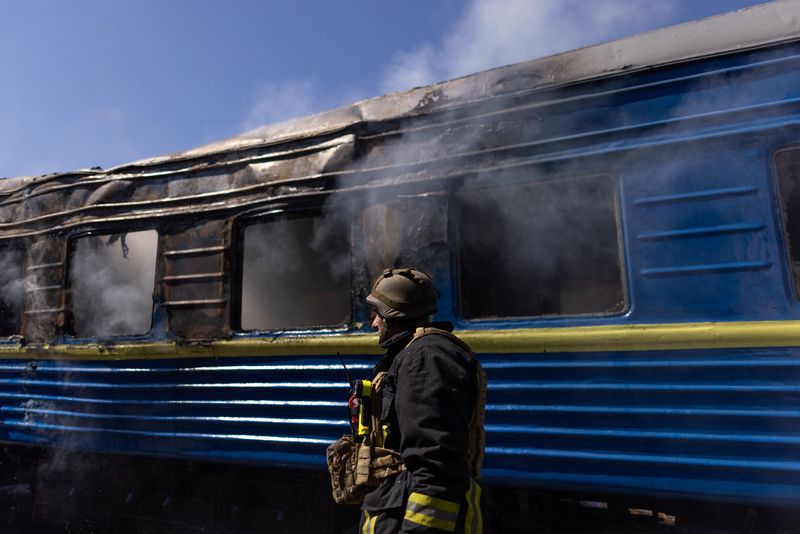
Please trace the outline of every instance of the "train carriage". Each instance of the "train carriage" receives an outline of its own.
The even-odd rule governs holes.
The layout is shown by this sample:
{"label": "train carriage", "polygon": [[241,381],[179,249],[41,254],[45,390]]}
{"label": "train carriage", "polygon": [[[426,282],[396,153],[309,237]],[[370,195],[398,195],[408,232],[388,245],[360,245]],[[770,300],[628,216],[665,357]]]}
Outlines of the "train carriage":
{"label": "train carriage", "polygon": [[[169,498],[188,502],[182,528],[225,533],[231,514],[249,518],[259,493],[270,495],[258,520],[316,525],[333,512],[307,493],[324,481],[324,449],[347,430],[347,381],[340,357],[353,375],[368,375],[379,353],[363,301],[371,281],[385,266],[412,265],[431,272],[442,294],[437,319],[453,321],[459,335],[476,350],[488,374],[486,483],[520,495],[542,490],[795,509],[800,500],[800,138],[800,3],[786,0],[387,96],[265,128],[203,147],[103,170],[95,169],[0,181],[0,336],[0,434],[8,467],[15,458],[35,458],[32,469],[5,469],[6,478],[28,482],[35,511],[46,519],[71,513],[48,481],[65,451],[94,453],[91,473],[130,462],[104,508],[124,510],[165,490],[158,512],[129,512],[129,521],[155,522]],[[207,466],[172,472],[177,463]]]}

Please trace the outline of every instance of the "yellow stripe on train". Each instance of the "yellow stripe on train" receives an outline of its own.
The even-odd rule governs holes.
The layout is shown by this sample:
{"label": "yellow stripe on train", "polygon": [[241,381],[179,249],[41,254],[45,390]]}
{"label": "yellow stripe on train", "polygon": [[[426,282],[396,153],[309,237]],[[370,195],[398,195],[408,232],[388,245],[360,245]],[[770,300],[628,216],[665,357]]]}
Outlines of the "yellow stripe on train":
{"label": "yellow stripe on train", "polygon": [[[464,330],[455,332],[478,353],[522,353],[653,350],[800,346],[800,321],[762,321],[754,322],[681,323],[551,328],[536,328],[497,330]],[[357,355],[380,354],[375,334],[337,334],[310,336],[293,336],[288,334],[280,337],[221,340],[209,342],[145,342],[141,343],[46,345],[42,346],[0,345],[0,358],[51,359],[81,360],[154,359],[213,356],[218,357],[312,355],[326,354]]]}

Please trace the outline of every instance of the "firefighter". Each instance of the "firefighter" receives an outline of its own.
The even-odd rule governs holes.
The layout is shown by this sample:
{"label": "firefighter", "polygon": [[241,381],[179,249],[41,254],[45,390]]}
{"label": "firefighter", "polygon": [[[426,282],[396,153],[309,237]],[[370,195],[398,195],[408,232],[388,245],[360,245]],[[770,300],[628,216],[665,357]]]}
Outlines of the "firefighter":
{"label": "firefighter", "polygon": [[380,428],[372,430],[380,446],[399,453],[404,469],[397,474],[396,469],[363,499],[360,533],[435,533],[450,532],[478,534],[484,531],[481,507],[481,489],[476,480],[480,475],[484,442],[483,420],[486,386],[485,374],[470,348],[453,334],[451,323],[432,323],[432,316],[436,312],[438,294],[429,276],[414,269],[387,269],[380,275],[366,300],[374,308],[375,316],[372,325],[379,333],[379,344],[387,352],[375,367],[376,378],[372,381],[380,391],[379,412],[373,419]]}

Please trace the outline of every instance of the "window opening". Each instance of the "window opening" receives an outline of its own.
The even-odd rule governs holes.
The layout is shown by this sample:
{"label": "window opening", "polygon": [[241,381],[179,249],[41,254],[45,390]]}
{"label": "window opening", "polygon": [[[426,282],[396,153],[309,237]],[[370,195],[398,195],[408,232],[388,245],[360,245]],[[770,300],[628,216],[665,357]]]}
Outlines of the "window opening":
{"label": "window opening", "polygon": [[460,194],[457,234],[460,310],[462,316],[469,319],[558,315],[606,314],[623,311],[625,305],[614,186],[611,176],[596,175],[580,178],[468,190]]}
{"label": "window opening", "polygon": [[240,325],[243,330],[279,330],[343,326],[350,321],[352,305],[350,239],[349,224],[345,217],[326,215],[282,217],[246,225],[242,235],[241,308]]}
{"label": "window opening", "polygon": [[22,249],[15,247],[0,247],[0,335],[5,337],[19,334],[21,329],[20,320],[22,308],[23,290],[23,264],[24,260]]}
{"label": "window opening", "polygon": [[411,267],[433,275],[437,272],[437,258],[446,260],[449,255],[447,240],[447,212],[448,198],[444,192],[427,192],[420,194],[401,196],[374,203],[364,209],[362,213],[362,225],[363,243],[368,280],[372,283],[386,268],[401,267]]}
{"label": "window opening", "polygon": [[775,156],[776,171],[784,234],[788,251],[792,275],[796,296],[800,297],[800,147],[778,151]]}
{"label": "window opening", "polygon": [[72,334],[81,337],[91,337],[115,335],[144,335],[151,330],[155,282],[158,233],[153,230],[135,232],[85,236],[74,239],[71,243],[69,278],[72,315]]}

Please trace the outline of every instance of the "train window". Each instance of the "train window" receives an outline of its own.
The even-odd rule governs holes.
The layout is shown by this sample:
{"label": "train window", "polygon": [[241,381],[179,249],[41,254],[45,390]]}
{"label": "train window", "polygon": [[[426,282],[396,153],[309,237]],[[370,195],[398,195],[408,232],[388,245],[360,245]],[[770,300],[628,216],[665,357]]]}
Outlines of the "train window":
{"label": "train window", "polygon": [[20,334],[20,318],[22,306],[23,284],[23,253],[21,249],[14,247],[0,247],[0,336],[8,336]]}
{"label": "train window", "polygon": [[457,232],[460,314],[469,319],[558,315],[607,314],[623,311],[625,304],[613,178],[605,174],[588,177],[469,190],[461,193],[457,218]]}
{"label": "train window", "polygon": [[448,198],[444,192],[437,192],[412,195],[404,195],[371,204],[362,211],[362,241],[366,263],[368,280],[373,281],[387,268],[396,267],[413,267],[427,273],[436,273],[436,259],[440,252],[448,255],[447,236],[447,206]]}
{"label": "train window", "polygon": [[158,234],[153,230],[126,233],[82,236],[71,241],[69,269],[69,283],[72,317],[72,334],[81,337],[124,335],[142,335],[149,332],[152,320]]}
{"label": "train window", "polygon": [[280,330],[343,326],[350,321],[352,304],[351,283],[350,236],[348,221],[333,215],[283,216],[266,221],[247,224],[242,233],[240,328],[251,331]]}
{"label": "train window", "polygon": [[800,148],[793,148],[778,151],[775,156],[776,170],[782,218],[795,288],[796,295],[800,298]]}

